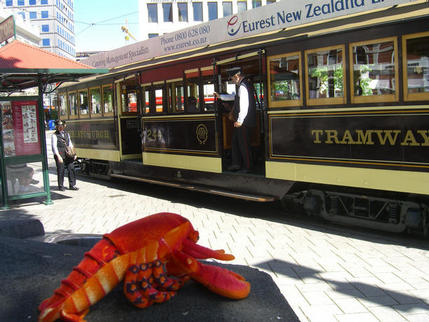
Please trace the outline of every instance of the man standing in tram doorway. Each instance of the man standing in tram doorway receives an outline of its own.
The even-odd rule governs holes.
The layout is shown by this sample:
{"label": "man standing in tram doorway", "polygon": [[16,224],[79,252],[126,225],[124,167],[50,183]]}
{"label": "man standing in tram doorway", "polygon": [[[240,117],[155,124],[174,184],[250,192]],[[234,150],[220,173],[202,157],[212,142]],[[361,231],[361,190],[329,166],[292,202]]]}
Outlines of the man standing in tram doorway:
{"label": "man standing in tram doorway", "polygon": [[76,186],[76,175],[74,165],[74,160],[76,159],[76,155],[70,155],[70,153],[65,150],[73,151],[73,145],[69,133],[65,131],[65,121],[57,120],[55,123],[56,129],[51,138],[51,142],[52,150],[55,159],[57,171],[58,187],[60,191],[65,191],[64,182],[65,168],[68,172],[69,188],[71,190],[79,190]]}
{"label": "man standing in tram doorway", "polygon": [[251,129],[256,126],[256,104],[254,88],[250,80],[246,79],[240,67],[235,67],[227,70],[229,79],[237,86],[237,94],[224,94],[214,93],[215,97],[222,100],[229,101],[234,100],[234,105],[232,111],[234,126],[232,138],[232,164],[226,169],[229,171],[239,171],[244,173],[248,173],[252,170],[253,162],[251,147]]}

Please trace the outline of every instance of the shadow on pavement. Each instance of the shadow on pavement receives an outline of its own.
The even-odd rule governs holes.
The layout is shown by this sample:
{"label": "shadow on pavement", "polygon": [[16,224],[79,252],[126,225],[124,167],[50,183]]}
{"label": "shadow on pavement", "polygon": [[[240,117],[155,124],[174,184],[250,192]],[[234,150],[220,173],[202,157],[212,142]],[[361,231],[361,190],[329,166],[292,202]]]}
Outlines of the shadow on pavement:
{"label": "shadow on pavement", "polygon": [[389,296],[395,301],[390,305],[395,307],[396,310],[404,312],[411,312],[423,308],[428,309],[424,299],[399,292],[385,289],[375,286],[360,282],[347,282],[337,281],[321,276],[322,271],[318,271],[314,269],[285,261],[275,259],[269,261],[263,262],[254,266],[264,269],[269,269],[276,273],[290,278],[300,280],[311,279],[330,284],[333,290],[340,293],[362,299],[362,300],[383,306],[387,305],[385,301],[387,296]]}
{"label": "shadow on pavement", "polygon": [[[88,321],[177,321],[181,322],[190,321],[266,321],[275,320],[298,321],[297,317],[270,276],[254,268],[237,265],[214,264],[231,270],[244,276],[252,285],[252,290],[248,298],[239,301],[227,299],[211,292],[197,283],[190,281],[170,300],[162,304],[155,304],[143,310],[136,308],[130,304],[122,293],[121,286],[116,287],[112,292],[92,307],[87,317]],[[38,314],[37,307],[44,299],[53,295],[54,290],[60,286],[60,281],[66,277],[84,256],[87,248],[45,243],[0,237],[0,252],[2,256],[0,263],[0,304],[0,321],[4,322],[13,321],[36,321]]]}

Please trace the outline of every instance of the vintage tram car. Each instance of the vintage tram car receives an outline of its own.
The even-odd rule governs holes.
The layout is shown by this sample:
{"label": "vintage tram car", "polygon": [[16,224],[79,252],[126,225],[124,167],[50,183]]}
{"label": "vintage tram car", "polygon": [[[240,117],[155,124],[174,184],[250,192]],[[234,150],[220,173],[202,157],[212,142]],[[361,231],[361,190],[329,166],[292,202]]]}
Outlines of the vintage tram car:
{"label": "vintage tram car", "polygon": [[[114,68],[108,74],[80,80],[60,87],[58,97],[60,118],[65,119],[81,162],[82,170],[90,174],[131,179],[257,201],[282,200],[285,204],[298,201],[309,214],[321,216],[327,220],[394,232],[417,231],[427,235],[429,227],[429,104],[429,10],[427,2],[419,2],[311,24],[214,45]],[[258,124],[252,135],[252,145],[255,162],[253,173],[233,173],[225,170],[230,161],[232,125],[225,113],[225,103],[213,101],[213,92],[232,91],[227,76],[227,69],[240,66],[246,76],[253,82],[259,102],[257,110]]]}

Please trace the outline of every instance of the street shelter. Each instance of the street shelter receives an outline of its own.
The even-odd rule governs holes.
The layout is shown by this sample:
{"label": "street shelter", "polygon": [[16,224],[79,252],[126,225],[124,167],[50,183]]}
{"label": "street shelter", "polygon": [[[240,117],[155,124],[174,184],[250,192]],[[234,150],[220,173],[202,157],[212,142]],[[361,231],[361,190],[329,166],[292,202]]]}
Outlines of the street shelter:
{"label": "street shelter", "polygon": [[[53,84],[58,87],[62,82],[75,80],[81,77],[95,74],[106,73],[108,69],[96,69],[78,62],[73,61],[24,43],[16,40],[0,48],[0,94],[0,116],[1,120],[0,131],[0,171],[1,191],[0,200],[3,208],[8,208],[8,201],[36,197],[46,197],[46,204],[52,203],[49,184],[47,154],[43,105],[43,96]],[[10,95],[34,87],[38,88],[38,96],[12,96]]]}

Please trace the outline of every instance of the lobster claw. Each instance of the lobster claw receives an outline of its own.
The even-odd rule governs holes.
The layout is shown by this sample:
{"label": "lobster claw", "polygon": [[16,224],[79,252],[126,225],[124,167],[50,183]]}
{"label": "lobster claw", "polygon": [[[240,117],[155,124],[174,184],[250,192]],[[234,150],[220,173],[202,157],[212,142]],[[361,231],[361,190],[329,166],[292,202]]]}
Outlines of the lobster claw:
{"label": "lobster claw", "polygon": [[247,297],[250,292],[250,283],[244,280],[246,279],[238,274],[221,267],[207,264],[199,262],[197,259],[202,259],[213,258],[223,260],[230,260],[235,259],[233,255],[227,254],[222,250],[212,250],[196,244],[189,240],[183,242],[183,247],[182,251],[175,250],[173,260],[167,264],[167,271],[171,274],[178,276],[185,275],[200,283],[206,287],[211,291],[225,297],[233,299],[242,299]]}
{"label": "lobster claw", "polygon": [[205,264],[198,262],[199,269],[195,273],[191,273],[190,275],[192,279],[200,283],[206,287],[211,291],[222,296],[233,299],[242,299],[247,297],[250,291],[250,283],[248,282],[240,275],[222,267]]}

